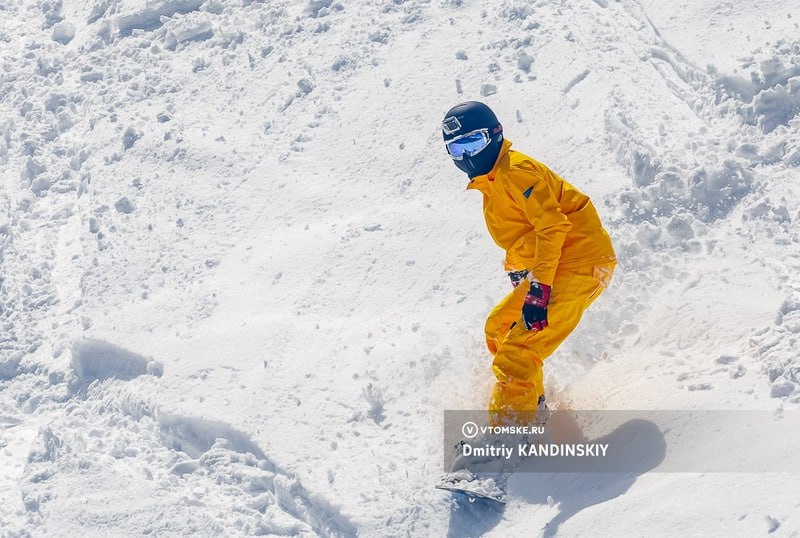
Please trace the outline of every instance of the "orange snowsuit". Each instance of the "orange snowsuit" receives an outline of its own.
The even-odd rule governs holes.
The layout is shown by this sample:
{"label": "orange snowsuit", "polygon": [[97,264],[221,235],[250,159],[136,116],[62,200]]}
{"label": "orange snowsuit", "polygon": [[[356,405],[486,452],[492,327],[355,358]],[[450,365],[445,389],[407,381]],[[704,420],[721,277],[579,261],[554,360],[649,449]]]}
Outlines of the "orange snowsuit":
{"label": "orange snowsuit", "polygon": [[493,424],[514,422],[513,412],[535,412],[539,396],[544,393],[542,368],[544,359],[550,356],[578,324],[584,311],[608,285],[617,260],[609,236],[605,230],[590,199],[541,163],[521,153],[509,149],[512,142],[505,140],[493,169],[488,174],[475,177],[466,188],[482,191],[484,214],[488,230],[496,243],[506,251],[505,267],[507,271],[529,270],[538,281],[552,287],[548,311],[548,327],[540,331],[527,331],[521,321],[521,310],[529,287],[524,281],[490,312],[485,328],[487,346],[494,356],[493,367],[496,381],[489,406],[490,420]]}

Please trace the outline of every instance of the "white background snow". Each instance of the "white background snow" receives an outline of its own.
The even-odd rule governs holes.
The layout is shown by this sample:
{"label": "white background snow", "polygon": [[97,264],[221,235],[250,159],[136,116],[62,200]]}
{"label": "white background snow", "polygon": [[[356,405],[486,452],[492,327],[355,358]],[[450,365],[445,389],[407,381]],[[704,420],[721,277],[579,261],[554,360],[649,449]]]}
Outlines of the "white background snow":
{"label": "white background snow", "polygon": [[593,197],[620,256],[614,283],[547,366],[548,398],[557,405],[585,409],[795,409],[800,401],[800,16],[796,0],[664,2],[655,1],[289,0],[0,0],[0,524],[2,536],[267,535],[292,536],[687,536],[797,536],[800,531],[800,482],[795,473],[650,473],[637,476],[518,475],[511,479],[506,511],[478,510],[431,487],[441,469],[443,409],[483,409],[493,380],[481,330],[486,313],[509,289],[498,250],[486,234],[478,194],[464,191],[466,179],[449,161],[440,143],[439,121],[459,100],[482,99],[496,110],[516,148],[540,159]]}

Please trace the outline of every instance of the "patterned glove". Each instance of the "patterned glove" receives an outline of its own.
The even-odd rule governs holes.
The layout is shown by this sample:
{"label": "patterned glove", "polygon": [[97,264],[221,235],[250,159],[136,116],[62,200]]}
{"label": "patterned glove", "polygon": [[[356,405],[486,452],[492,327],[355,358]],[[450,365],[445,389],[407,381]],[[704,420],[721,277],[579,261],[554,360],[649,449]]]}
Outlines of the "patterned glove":
{"label": "patterned glove", "polygon": [[522,270],[518,271],[509,272],[508,275],[511,281],[513,287],[516,288],[524,280],[525,280],[528,274],[528,270]]}
{"label": "patterned glove", "polygon": [[540,331],[548,326],[547,315],[547,310],[552,288],[530,277],[530,289],[527,294],[522,309],[522,316],[525,327],[528,330]]}

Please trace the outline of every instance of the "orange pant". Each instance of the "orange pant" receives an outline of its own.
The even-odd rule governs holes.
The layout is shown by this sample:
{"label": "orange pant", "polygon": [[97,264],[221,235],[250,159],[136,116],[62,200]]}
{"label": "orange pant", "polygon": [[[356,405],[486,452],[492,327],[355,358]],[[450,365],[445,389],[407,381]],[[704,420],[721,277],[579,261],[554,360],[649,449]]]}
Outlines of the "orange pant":
{"label": "orange pant", "polygon": [[616,264],[614,262],[591,267],[558,271],[555,276],[548,308],[548,327],[539,332],[526,330],[521,320],[522,305],[529,286],[524,282],[501,301],[491,312],[485,326],[487,346],[494,357],[493,366],[496,382],[489,406],[490,421],[493,425],[518,422],[515,413],[535,412],[539,396],[544,393],[542,365],[544,360],[552,354],[578,324],[584,311],[607,287]]}

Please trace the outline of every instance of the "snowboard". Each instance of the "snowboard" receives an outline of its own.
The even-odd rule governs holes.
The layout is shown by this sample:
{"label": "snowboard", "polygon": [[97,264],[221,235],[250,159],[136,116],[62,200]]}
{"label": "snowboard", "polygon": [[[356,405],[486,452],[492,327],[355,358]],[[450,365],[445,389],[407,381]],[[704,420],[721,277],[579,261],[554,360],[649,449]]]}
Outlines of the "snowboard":
{"label": "snowboard", "polygon": [[496,482],[493,478],[480,478],[468,470],[464,469],[442,475],[435,487],[438,489],[446,490],[465,495],[472,501],[478,498],[490,500],[502,504],[507,504],[507,497],[505,492]]}

